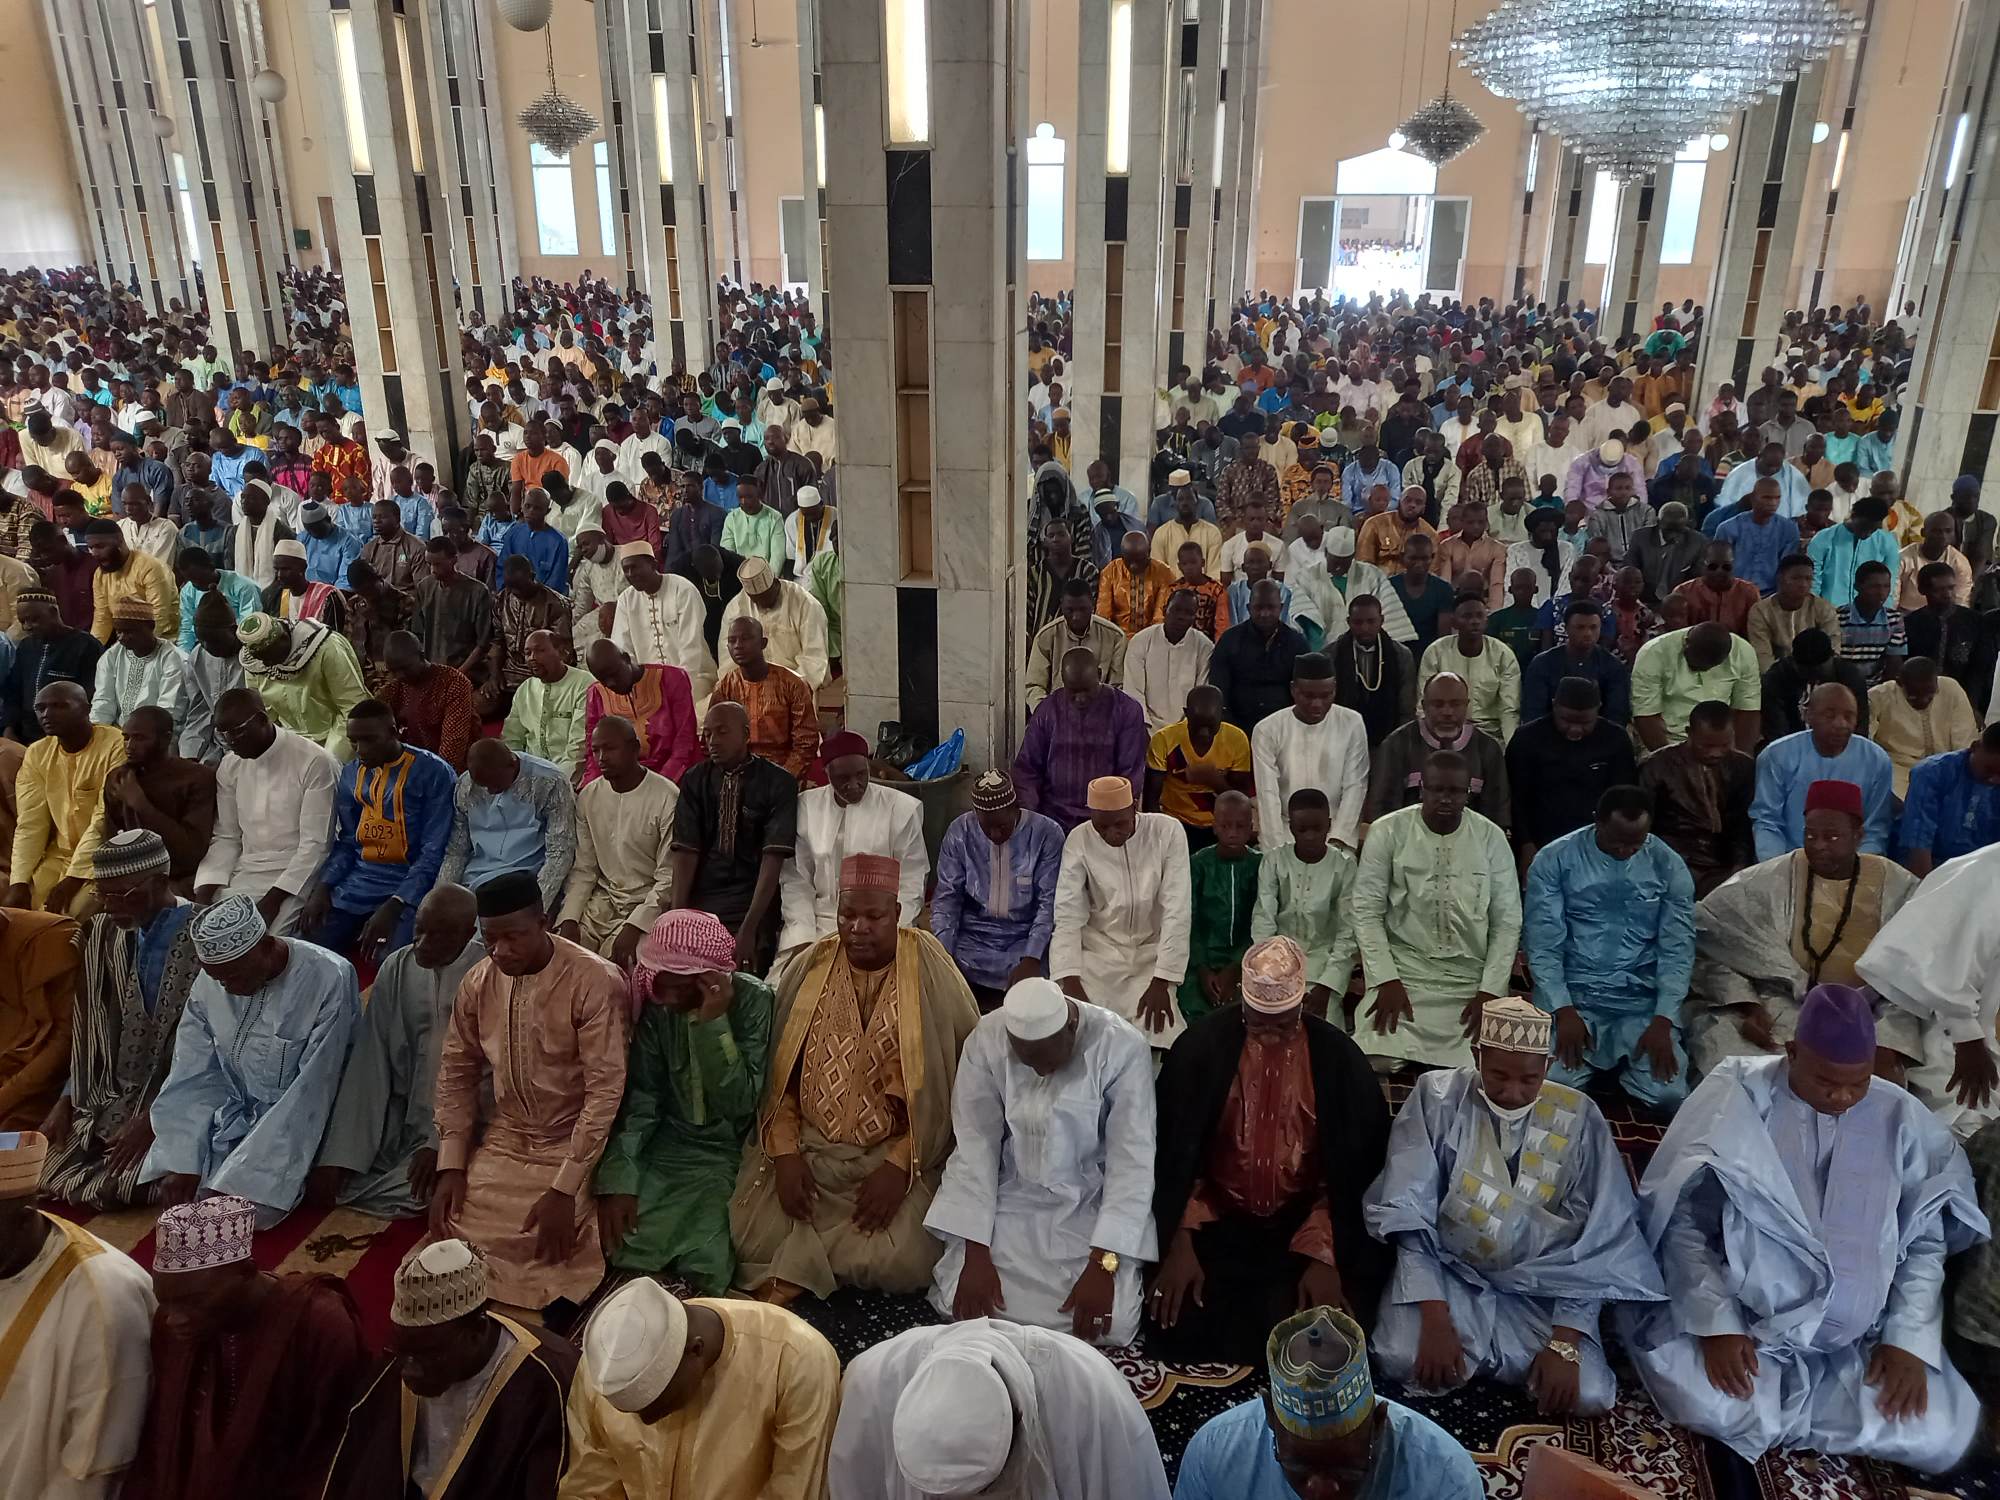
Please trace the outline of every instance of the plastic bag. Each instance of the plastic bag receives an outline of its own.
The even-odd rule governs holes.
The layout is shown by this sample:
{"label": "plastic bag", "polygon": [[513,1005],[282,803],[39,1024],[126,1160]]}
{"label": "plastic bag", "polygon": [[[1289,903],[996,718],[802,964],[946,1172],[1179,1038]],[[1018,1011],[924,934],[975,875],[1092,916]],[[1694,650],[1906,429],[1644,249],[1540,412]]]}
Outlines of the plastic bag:
{"label": "plastic bag", "polygon": [[936,748],[905,767],[906,774],[914,781],[937,780],[954,774],[961,767],[965,743],[965,731],[960,727]]}

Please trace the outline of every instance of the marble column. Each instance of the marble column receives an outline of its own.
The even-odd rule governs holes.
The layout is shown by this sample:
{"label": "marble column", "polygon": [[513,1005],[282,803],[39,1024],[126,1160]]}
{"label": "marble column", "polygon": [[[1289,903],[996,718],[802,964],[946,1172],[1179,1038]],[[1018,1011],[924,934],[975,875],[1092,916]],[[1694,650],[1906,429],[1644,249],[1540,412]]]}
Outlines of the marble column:
{"label": "marble column", "polygon": [[632,81],[631,52],[632,33],[622,0],[606,0],[593,6],[608,162],[613,198],[613,221],[617,238],[617,281],[627,295],[646,292],[644,228],[635,210],[643,211],[644,197],[635,190],[639,180],[631,98]]}
{"label": "marble column", "polygon": [[1895,448],[1904,493],[1924,512],[1944,506],[1954,477],[1969,472],[1985,480],[1985,508],[2000,509],[2000,464],[1996,464],[1995,426],[2000,422],[2000,179],[2000,36],[1996,36],[1990,7],[1972,7],[1986,12],[1961,37],[1960,48],[1983,48],[1976,56],[1954,60],[1954,76],[1970,78],[1976,87],[1962,98],[1969,118],[1959,167],[1941,187],[1942,210],[1919,298],[1923,327],[1905,396],[1906,410]]}
{"label": "marble column", "polygon": [[1792,281],[1807,175],[1805,169],[1824,76],[1824,65],[1817,65],[1741,114],[1732,149],[1732,172],[1715,269],[1706,303],[1707,314],[1697,359],[1696,396],[1703,410],[1727,381],[1743,392],[1775,349]]}
{"label": "marble column", "polygon": [[438,115],[436,132],[443,148],[438,166],[451,229],[452,262],[462,313],[469,319],[505,321],[511,310],[511,280],[519,268],[511,183],[507,181],[502,133],[509,124],[499,113],[497,65],[494,50],[494,14],[475,0],[429,0],[425,7],[427,42],[441,77],[433,98]]}
{"label": "marble column", "polygon": [[[1841,275],[1832,252],[1834,227],[1847,153],[1860,102],[1863,78],[1875,76],[1868,68],[1875,7],[1873,0],[1857,7],[1865,25],[1848,46],[1837,47],[1826,59],[1820,117],[1829,123],[1828,139],[1812,148],[1805,206],[1802,212],[1792,306],[1807,309],[1820,304],[1823,290]],[[1837,118],[1830,114],[1836,100],[1840,103]],[[1894,309],[1884,308],[1884,318]]]}
{"label": "marble column", "polygon": [[[1258,196],[1261,183],[1261,90],[1268,67],[1267,51],[1270,44],[1269,0],[1248,0],[1243,58],[1245,71],[1240,99],[1243,117],[1236,168],[1237,205],[1231,249],[1232,291],[1255,290],[1258,277],[1255,244]],[[1292,290],[1288,286],[1272,289],[1282,295]]]}
{"label": "marble column", "polygon": [[[261,167],[255,186],[269,210],[274,246],[286,268],[296,264],[292,232],[297,207],[292,200],[288,164],[281,137],[282,125],[277,101],[263,101],[252,88],[248,96],[252,115],[248,126]],[[238,19],[238,32],[248,48],[248,60],[243,64],[246,74],[253,79],[258,69],[270,68],[285,76],[270,54],[261,0],[230,0]],[[286,77],[287,87],[296,87],[298,80]]]}
{"label": "marble column", "polygon": [[433,459],[442,475],[453,472],[470,427],[451,281],[450,221],[443,198],[433,111],[421,105],[435,85],[434,61],[422,18],[408,15],[409,0],[305,0],[314,64],[325,84],[322,135],[328,155],[357,369],[368,430],[401,432],[412,452]]}
{"label": "marble column", "polygon": [[846,567],[844,637],[848,723],[873,740],[884,721],[898,721],[920,738],[965,729],[967,765],[983,767],[1007,760],[1019,730],[1019,570],[1025,561],[1025,483],[1018,457],[1018,388],[1025,379],[1012,331],[1021,309],[1022,226],[1016,213],[1024,14],[997,0],[820,0],[818,51],[826,129],[829,328],[840,358],[842,544]]}
{"label": "marble column", "polygon": [[1608,342],[1636,332],[1642,335],[1649,329],[1658,289],[1670,168],[1664,183],[1658,171],[1621,185],[1612,247],[1606,271],[1598,334]]}
{"label": "marble column", "polygon": [[1545,210],[1554,197],[1551,186],[1557,148],[1555,136],[1531,122],[1523,134],[1515,167],[1512,192],[1507,202],[1519,205],[1518,219],[1510,232],[1499,300],[1502,306],[1526,295],[1530,287],[1539,284],[1540,261],[1546,254]]}
{"label": "marble column", "polygon": [[[714,353],[715,293],[709,253],[709,218],[704,187],[705,154],[700,125],[698,46],[691,0],[627,0],[635,21],[644,20],[645,53],[633,52],[635,133],[642,162],[652,166],[640,179],[659,182],[661,229],[657,263],[649,264],[648,279],[653,290],[656,324],[661,306],[669,309],[670,349],[695,374],[706,368]],[[654,255],[654,236],[648,232],[648,255]]]}
{"label": "marble column", "polygon": [[702,114],[704,124],[704,151],[708,164],[707,192],[713,218],[719,221],[720,241],[716,248],[716,273],[747,287],[749,255],[745,204],[749,190],[746,158],[737,130],[737,110],[741,99],[739,50],[744,41],[735,33],[730,0],[708,0],[696,11],[703,51],[702,76],[706,84]]}
{"label": "marble column", "polygon": [[1238,215],[1248,209],[1241,178],[1246,117],[1255,88],[1254,45],[1249,43],[1252,12],[1261,8],[1262,0],[1208,0],[1224,6],[1223,31],[1219,85],[1221,139],[1211,239],[1208,329],[1227,332],[1236,300],[1244,291],[1234,256]]}
{"label": "marble column", "polygon": [[1159,369],[1164,377],[1183,363],[1198,375],[1202,366],[1208,328],[1207,300],[1214,227],[1216,129],[1221,71],[1222,7],[1218,0],[1182,0],[1168,37],[1170,53],[1177,54],[1178,72],[1170,65],[1165,78],[1169,93],[1165,150],[1172,177],[1171,217],[1163,236]]}
{"label": "marble column", "polygon": [[246,67],[251,55],[240,30],[240,14],[219,0],[164,0],[159,16],[178,140],[182,147],[208,301],[209,336],[226,362],[252,352],[265,355],[285,340],[286,326],[278,273],[284,265],[281,222],[268,217],[269,200],[258,184],[264,170],[256,101],[249,91]]}
{"label": "marble column", "polygon": [[1596,171],[1579,153],[1565,144],[1556,161],[1549,249],[1543,269],[1541,300],[1553,304],[1566,304],[1582,294],[1588,222],[1592,212],[1596,187]]}
{"label": "marble column", "polygon": [[[1071,471],[1079,492],[1088,500],[1087,469],[1104,451],[1116,452],[1116,433],[1107,437],[1105,412],[1118,413],[1120,367],[1113,329],[1122,313],[1124,244],[1110,245],[1105,231],[1111,182],[1106,169],[1111,0],[1080,0],[1077,62],[1078,94],[1075,163],[1074,295],[1071,332],[1072,354],[1066,363],[1065,402],[1071,413]],[[1121,218],[1127,183],[1118,184]]]}
{"label": "marble column", "polygon": [[827,316],[825,255],[826,245],[826,207],[821,76],[818,43],[817,0],[795,0],[801,117],[802,177],[806,231],[812,240],[805,250],[808,296],[823,327]]}
{"label": "marble column", "polygon": [[92,253],[101,275],[108,281],[129,285],[141,285],[127,226],[120,176],[115,168],[109,139],[108,114],[100,105],[99,72],[91,37],[89,11],[57,0],[44,0],[44,12],[55,75],[68,119],[68,134],[87,214]]}
{"label": "marble column", "polygon": [[1139,0],[1084,0],[1080,35],[1079,95],[1078,224],[1071,393],[1072,471],[1081,478],[1098,459],[1110,466],[1114,482],[1142,495],[1153,446],[1152,412],[1159,344],[1167,37],[1166,8]]}
{"label": "marble column", "polygon": [[154,116],[174,119],[158,36],[157,6],[141,6],[138,0],[96,0],[101,33],[119,55],[116,66],[104,75],[113,86],[107,102],[112,110],[114,152],[123,168],[141,293],[163,311],[176,298],[185,306],[198,306],[200,294],[195,274],[195,256],[177,194],[173,154],[187,151],[187,135],[178,131],[175,140],[163,139],[154,127]]}

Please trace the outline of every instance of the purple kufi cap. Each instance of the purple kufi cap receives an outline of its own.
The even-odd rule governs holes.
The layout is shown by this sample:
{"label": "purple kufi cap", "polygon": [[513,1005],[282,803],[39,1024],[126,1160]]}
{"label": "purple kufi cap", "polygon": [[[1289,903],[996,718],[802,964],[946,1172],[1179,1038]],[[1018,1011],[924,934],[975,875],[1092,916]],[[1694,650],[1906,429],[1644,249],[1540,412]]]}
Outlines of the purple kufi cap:
{"label": "purple kufi cap", "polygon": [[1864,991],[1844,985],[1822,984],[1807,993],[1795,1034],[1798,1042],[1832,1063],[1846,1065],[1873,1061],[1876,1049],[1876,1026],[1869,997]]}

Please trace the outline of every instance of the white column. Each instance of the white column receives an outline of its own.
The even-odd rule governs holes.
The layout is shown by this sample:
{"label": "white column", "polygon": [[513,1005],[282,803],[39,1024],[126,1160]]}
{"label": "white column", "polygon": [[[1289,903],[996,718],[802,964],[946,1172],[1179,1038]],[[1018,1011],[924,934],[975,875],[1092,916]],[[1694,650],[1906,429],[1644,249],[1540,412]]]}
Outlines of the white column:
{"label": "white column", "polygon": [[325,83],[322,134],[332,169],[331,181],[364,411],[370,432],[398,430],[414,452],[433,458],[442,472],[454,468],[469,425],[450,275],[449,222],[440,191],[434,113],[421,105],[433,83],[432,61],[422,19],[407,16],[404,0],[306,0],[315,65]]}
{"label": "white column", "polygon": [[1149,501],[1150,469],[1156,443],[1155,393],[1167,374],[1160,358],[1163,303],[1162,271],[1171,274],[1171,263],[1163,263],[1162,236],[1171,222],[1177,172],[1167,155],[1166,118],[1169,90],[1178,90],[1179,67],[1169,68],[1169,36],[1177,53],[1182,31],[1177,21],[1168,25],[1173,6],[1126,0],[1130,37],[1126,103],[1126,159],[1122,182],[1124,194],[1124,274],[1121,306],[1119,395],[1114,442],[1107,438],[1100,455],[1113,466],[1114,481]]}
{"label": "white column", "polygon": [[1245,77],[1241,98],[1243,125],[1238,137],[1237,180],[1237,201],[1231,249],[1232,293],[1244,289],[1255,290],[1254,284],[1258,280],[1255,241],[1258,196],[1261,183],[1261,90],[1267,70],[1270,39],[1268,0],[1247,0],[1244,54]]}
{"label": "white column", "polygon": [[1546,234],[1537,235],[1537,229],[1545,230],[1546,209],[1553,196],[1552,185],[1557,147],[1554,136],[1531,122],[1523,134],[1515,167],[1512,192],[1507,202],[1519,205],[1518,222],[1509,237],[1499,301],[1502,306],[1526,294],[1531,286],[1537,285],[1540,261],[1546,255]]}
{"label": "white column", "polygon": [[[1984,54],[1955,62],[1954,73],[1975,80],[1977,90],[1963,98],[1969,118],[1959,170],[1941,187],[1944,208],[1921,293],[1923,328],[1906,393],[1907,407],[1895,449],[1905,492],[1922,511],[1942,507],[1957,474],[1980,475],[1989,492],[1996,491],[1995,427],[2000,421],[2000,264],[2000,119],[2000,38],[1985,17],[1961,41],[1961,47],[1979,45]],[[1987,493],[1982,500],[1987,509],[2000,508],[2000,493]]]}
{"label": "white column", "polygon": [[235,27],[240,19],[232,7],[195,4],[193,0],[170,0],[160,17],[172,104],[190,191],[208,301],[210,339],[228,361],[253,351],[266,354],[285,340],[286,328],[278,274],[284,263],[282,248],[272,242],[283,228],[269,217],[269,199],[257,184],[265,167],[254,125],[258,117],[244,67],[251,54]]}
{"label": "white column", "polygon": [[817,0],[796,0],[801,118],[802,176],[806,230],[812,241],[805,249],[808,295],[822,326],[827,318],[825,253],[826,233],[825,161],[822,146],[823,123],[818,39]]}
{"label": "white column", "polygon": [[115,66],[107,68],[112,152],[123,177],[133,252],[142,296],[163,311],[176,297],[189,307],[197,303],[193,248],[186,233],[174,176],[174,151],[189,149],[184,131],[173,142],[162,139],[154,128],[154,114],[173,119],[168,85],[155,47],[156,7],[141,8],[137,0],[96,0],[101,33],[116,54]]}
{"label": "white column", "polygon": [[504,182],[504,160],[496,135],[506,125],[493,119],[498,86],[492,62],[492,14],[482,12],[475,0],[432,0],[426,7],[429,44],[441,75],[432,96],[437,113],[436,133],[443,147],[437,169],[451,229],[452,264],[464,317],[505,321],[511,310],[511,279],[520,264],[514,238],[511,184]]}
{"label": "white column", "polygon": [[99,103],[98,72],[84,10],[56,0],[44,0],[44,12],[56,77],[68,118],[68,133],[87,210],[92,248],[101,273],[109,281],[130,285],[139,281],[125,220],[122,192],[107,138],[106,116]]}
{"label": "white column", "polygon": [[1665,222],[1667,187],[1657,172],[1621,185],[1612,248],[1606,271],[1598,334],[1607,341],[1636,332],[1643,334],[1648,330],[1657,293]]}
{"label": "white column", "polygon": [[1588,222],[1592,213],[1596,184],[1596,170],[1570,147],[1563,146],[1558,162],[1550,248],[1544,271],[1542,300],[1552,303],[1567,303],[1582,295]]}
{"label": "white column", "polygon": [[1199,20],[1188,20],[1185,13],[1194,0],[1181,0],[1180,16],[1169,32],[1170,55],[1164,83],[1169,92],[1167,130],[1164,147],[1172,181],[1171,214],[1164,236],[1159,369],[1163,376],[1183,362],[1199,375],[1203,362],[1208,325],[1207,301],[1214,222],[1216,131],[1221,66],[1221,6],[1214,2],[1199,6]]}
{"label": "white column", "polygon": [[707,83],[703,113],[704,121],[713,121],[713,139],[707,146],[709,166],[708,201],[722,233],[716,249],[717,272],[747,287],[749,251],[744,196],[749,190],[746,158],[736,124],[742,102],[739,48],[744,44],[735,29],[730,0],[714,0],[697,11],[703,43],[703,77]]}
{"label": "white column", "polygon": [[[1211,239],[1208,330],[1227,331],[1236,299],[1243,291],[1233,259],[1237,216],[1244,208],[1240,174],[1247,96],[1254,88],[1255,67],[1246,54],[1251,12],[1262,0],[1219,0],[1225,8],[1220,87],[1222,136]],[[1202,361],[1192,360],[1198,371]]]}
{"label": "white column", "polygon": [[1742,392],[1775,355],[1790,286],[1806,182],[1805,166],[1824,75],[1823,65],[1815,65],[1773,97],[1762,100],[1741,115],[1725,218],[1697,361],[1697,394],[1703,409],[1726,381]]}
{"label": "white column", "polygon": [[639,215],[645,200],[635,189],[639,179],[632,107],[631,33],[622,0],[605,0],[593,8],[607,148],[613,198],[613,221],[617,238],[618,283],[627,294],[645,292],[645,234]]}
{"label": "white column", "polygon": [[[1107,353],[1112,304],[1123,299],[1122,244],[1114,251],[1107,241],[1107,102],[1111,0],[1079,0],[1077,133],[1075,155],[1076,207],[1072,357],[1068,360],[1065,402],[1071,413],[1071,469],[1079,491],[1087,493],[1086,472],[1105,446],[1104,399],[1108,389],[1115,398],[1119,376],[1115,349]],[[1113,261],[1120,262],[1116,295],[1107,291]]]}
{"label": "white column", "polygon": [[[296,208],[291,195],[288,165],[281,137],[282,126],[277,101],[265,102],[251,89],[247,100],[252,113],[246,127],[253,138],[253,150],[261,165],[254,188],[269,211],[274,247],[286,268],[296,263],[292,238]],[[287,88],[297,87],[300,80],[287,76],[270,54],[260,0],[231,0],[236,18],[236,35],[243,38],[250,53],[243,70],[252,80],[259,68],[270,68],[286,77]]]}
{"label": "white column", "polygon": [[967,763],[978,768],[1005,760],[1016,733],[1015,684],[1022,644],[1007,597],[1022,560],[1023,483],[1017,451],[1015,321],[1022,245],[1009,213],[1018,124],[1019,42],[1006,0],[866,0],[821,0],[819,7],[821,95],[826,113],[830,331],[839,353],[840,497],[846,578],[844,659],[848,675],[848,722],[871,739],[891,719],[924,736],[965,728]]}
{"label": "white column", "polygon": [[[1928,327],[1935,327],[1934,306],[1923,299],[1932,271],[1937,244],[1975,154],[1971,124],[1988,95],[2000,48],[2000,6],[1981,4],[1961,7],[1950,61],[1931,130],[1914,231],[1907,255],[1902,258],[1887,308],[1899,312],[1904,301],[1916,301]],[[1956,150],[1960,115],[1969,119],[1964,148]]]}
{"label": "white column", "polygon": [[660,63],[665,84],[666,116],[673,166],[675,249],[678,262],[681,316],[689,369],[697,373],[706,367],[714,353],[716,315],[715,274],[712,264],[711,201],[716,188],[716,164],[704,132],[702,71],[693,0],[658,0],[664,28]]}

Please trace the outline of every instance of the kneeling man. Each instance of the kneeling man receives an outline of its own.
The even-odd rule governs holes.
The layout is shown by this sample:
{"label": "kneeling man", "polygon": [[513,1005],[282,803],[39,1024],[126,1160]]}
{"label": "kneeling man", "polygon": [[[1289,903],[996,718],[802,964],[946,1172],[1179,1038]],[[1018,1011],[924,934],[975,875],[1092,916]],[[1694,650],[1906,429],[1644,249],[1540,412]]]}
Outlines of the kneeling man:
{"label": "kneeling man", "polygon": [[858,853],[843,862],[837,932],[809,946],[782,971],[768,1083],[755,1130],[745,1150],[730,1210],[741,1284],[787,1300],[801,1288],[824,1298],[839,1284],[913,1294],[927,1287],[941,1248],[922,1226],[952,1144],[951,1093],[963,1044],[979,1016],[966,982],[942,947],[928,933],[898,926],[900,870],[895,859]]}
{"label": "kneeling man", "polygon": [[1386,1375],[1424,1387],[1450,1389],[1480,1375],[1527,1386],[1544,1414],[1602,1413],[1617,1395],[1598,1323],[1603,1302],[1656,1302],[1665,1296],[1653,1255],[1635,1227],[1633,1193],[1620,1155],[1597,1105],[1573,1088],[1547,1081],[1551,1022],[1545,1011],[1511,996],[1484,1006],[1474,1066],[1422,1074],[1391,1127],[1388,1164],[1366,1200],[1368,1228],[1396,1251],[1396,1269],[1376,1320],[1375,1353]]}
{"label": "kneeling man", "polygon": [[999,1012],[983,1017],[962,1052],[953,1101],[955,1147],[925,1225],[947,1244],[934,1278],[930,1301],[939,1312],[960,1320],[1005,1315],[1011,1322],[1064,1330],[1089,1342],[1128,1345],[1138,1330],[1141,1265],[1158,1259],[1151,1209],[1154,1173],[1155,1107],[1150,1047],[1135,1027],[1102,1007],[1076,1001],[1048,979],[1029,978],[1012,985]]}
{"label": "kneeling man", "polygon": [[1751,1462],[1773,1447],[1806,1447],[1830,1454],[1855,1453],[1933,1473],[1951,1468],[1965,1454],[1980,1421],[1977,1398],[1941,1350],[1945,1258],[1987,1237],[1967,1161],[1944,1126],[1912,1094],[1875,1076],[1876,1026],[1863,991],[1823,984],[1808,996],[1785,1057],[1725,1059],[1689,1096],[1655,1154],[1640,1187],[1641,1227],[1660,1258],[1671,1302],[1629,1319],[1624,1338],[1649,1393],[1667,1418],[1723,1442]]}

